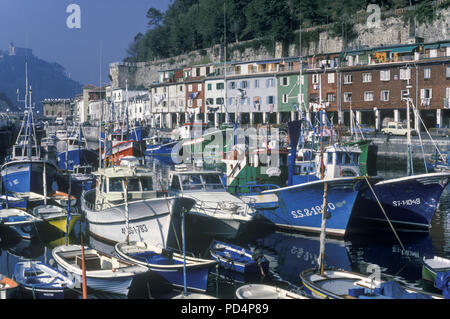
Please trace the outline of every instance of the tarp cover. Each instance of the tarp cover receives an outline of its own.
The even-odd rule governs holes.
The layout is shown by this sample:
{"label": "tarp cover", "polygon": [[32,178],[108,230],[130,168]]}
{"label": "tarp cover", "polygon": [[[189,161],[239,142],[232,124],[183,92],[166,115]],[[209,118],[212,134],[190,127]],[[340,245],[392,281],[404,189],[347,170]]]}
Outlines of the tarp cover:
{"label": "tarp cover", "polygon": [[450,271],[446,271],[448,272],[438,272],[436,273],[435,284],[436,288],[442,290],[445,299],[450,299]]}
{"label": "tarp cover", "polygon": [[386,281],[388,282],[381,283],[380,287],[382,291],[382,294],[385,296],[391,297],[395,299],[431,299],[431,296],[426,295],[418,293],[410,293],[405,290],[402,286],[397,283],[393,281]]}

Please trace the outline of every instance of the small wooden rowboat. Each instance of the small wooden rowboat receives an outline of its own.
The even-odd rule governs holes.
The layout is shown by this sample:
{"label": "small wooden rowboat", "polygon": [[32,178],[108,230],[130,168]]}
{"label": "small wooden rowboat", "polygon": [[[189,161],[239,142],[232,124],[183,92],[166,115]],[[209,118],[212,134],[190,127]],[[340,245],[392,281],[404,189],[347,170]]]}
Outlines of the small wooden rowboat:
{"label": "small wooden rowboat", "polygon": [[74,282],[67,276],[40,261],[26,261],[17,263],[15,267],[15,279],[20,285],[22,289],[33,294],[33,298],[38,299],[64,299],[64,295],[67,290],[74,287]]}
{"label": "small wooden rowboat", "polygon": [[249,285],[244,285],[238,288],[235,293],[238,299],[311,299],[310,297],[304,296],[275,286],[260,284],[247,284]]}
{"label": "small wooden rowboat", "polygon": [[[126,261],[89,247],[84,247],[84,259],[86,274],[86,285],[92,289],[99,290],[122,295],[128,295],[128,290],[134,277],[138,274],[146,273],[149,270],[145,267],[137,264],[130,261]],[[75,287],[81,287],[82,279],[82,249],[80,245],[62,245],[52,249],[52,255],[56,262],[60,271],[66,274],[73,279],[75,283]]]}

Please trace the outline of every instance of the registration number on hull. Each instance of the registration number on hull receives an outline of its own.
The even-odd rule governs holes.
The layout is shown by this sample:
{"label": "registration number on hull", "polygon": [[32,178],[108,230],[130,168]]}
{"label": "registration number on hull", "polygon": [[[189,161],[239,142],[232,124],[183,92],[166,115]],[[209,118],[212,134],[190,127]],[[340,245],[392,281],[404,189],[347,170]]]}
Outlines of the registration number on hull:
{"label": "registration number on hull", "polygon": [[410,199],[395,201],[392,202],[394,207],[406,206],[419,205],[421,204],[421,202],[420,198],[415,198],[417,199]]}
{"label": "registration number on hull", "polygon": [[[323,205],[319,206],[319,205],[313,207],[312,206],[309,210],[308,208],[296,210],[297,211],[293,210],[292,209],[291,214],[294,219],[299,218],[309,217],[310,216],[322,214],[323,210]],[[336,206],[331,202],[330,201],[327,205],[330,210],[332,211],[336,209]]]}
{"label": "registration number on hull", "polygon": [[[146,225],[144,224],[139,224],[141,225],[129,226],[128,228],[130,236],[131,235],[146,232],[148,232],[148,229]],[[126,234],[126,227],[122,227],[121,230],[122,234]]]}

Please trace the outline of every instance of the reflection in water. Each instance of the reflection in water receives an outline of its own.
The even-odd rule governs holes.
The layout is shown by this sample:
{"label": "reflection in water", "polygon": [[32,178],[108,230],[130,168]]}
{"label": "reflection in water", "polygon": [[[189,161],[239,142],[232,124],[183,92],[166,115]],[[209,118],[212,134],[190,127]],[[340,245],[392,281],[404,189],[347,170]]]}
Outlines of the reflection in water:
{"label": "reflection in water", "polygon": [[[393,276],[397,279],[419,286],[421,277],[421,262],[423,258],[435,255],[450,258],[450,190],[448,186],[443,195],[440,205],[431,222],[432,226],[429,232],[398,232],[404,251],[391,230],[373,230],[350,234],[343,240],[327,238],[325,253],[325,261],[327,266],[360,272],[365,272],[370,264],[378,265],[383,275]],[[273,281],[280,284],[287,283],[288,287],[301,287],[300,274],[303,270],[318,266],[319,236],[313,235],[287,233],[267,228],[262,228],[258,225],[252,225],[242,235],[230,242],[243,247],[255,248],[260,246],[270,263],[270,278],[243,278],[218,269],[218,277],[215,270],[210,274],[207,293],[222,298],[234,298],[235,289],[245,282]],[[65,236],[61,235],[30,242],[11,238],[5,233],[1,233],[0,273],[12,276],[15,264],[20,260],[27,259],[50,261],[52,248],[65,244]],[[128,298],[164,298],[171,289],[159,278],[149,275],[133,282]],[[83,231],[84,242],[99,250],[115,255],[114,246],[89,236],[85,230],[84,222],[79,221],[70,237],[70,243],[80,243],[80,232]],[[200,257],[209,258],[209,245],[215,238],[188,236],[187,249]],[[167,189],[169,166],[163,162],[151,161],[147,164],[156,172],[157,180],[155,187],[159,190]],[[389,178],[398,177],[403,171],[391,172],[386,173]],[[99,298],[114,298],[101,293],[96,293],[92,296]],[[380,176],[385,174],[379,170]]]}

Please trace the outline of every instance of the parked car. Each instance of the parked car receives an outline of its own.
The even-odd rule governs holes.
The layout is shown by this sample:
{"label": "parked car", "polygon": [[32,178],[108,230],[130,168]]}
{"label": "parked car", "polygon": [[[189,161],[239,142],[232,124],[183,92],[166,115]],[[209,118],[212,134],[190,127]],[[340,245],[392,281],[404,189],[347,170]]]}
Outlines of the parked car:
{"label": "parked car", "polygon": [[55,123],[56,125],[60,125],[64,124],[64,119],[62,117],[58,117],[57,119],[56,117]]}
{"label": "parked car", "polygon": [[441,128],[433,128],[429,129],[430,134],[436,136],[446,137],[450,137],[450,128],[447,128],[443,127]]}
{"label": "parked car", "polygon": [[[388,126],[384,128],[380,131],[384,134],[389,135],[397,135],[406,136],[408,131],[407,126],[407,124],[399,122],[388,122]],[[410,131],[413,136],[417,135],[417,132],[413,129],[411,127]]]}
{"label": "parked car", "polygon": [[353,134],[357,134],[361,132],[364,134],[371,135],[369,134],[374,134],[376,133],[375,128],[370,126],[366,124],[360,124],[359,126],[355,127],[353,127]]}

